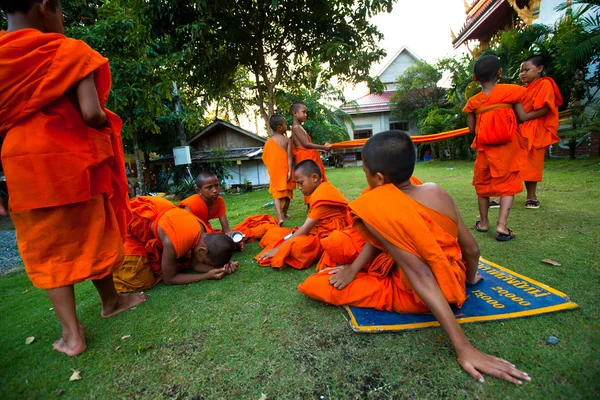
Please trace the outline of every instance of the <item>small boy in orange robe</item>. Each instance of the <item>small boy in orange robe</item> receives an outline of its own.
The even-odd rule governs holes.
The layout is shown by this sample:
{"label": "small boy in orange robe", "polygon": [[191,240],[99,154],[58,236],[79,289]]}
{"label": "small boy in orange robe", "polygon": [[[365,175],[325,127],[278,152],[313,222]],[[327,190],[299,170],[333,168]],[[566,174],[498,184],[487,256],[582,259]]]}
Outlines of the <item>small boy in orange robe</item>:
{"label": "small boy in orange robe", "polygon": [[548,147],[560,140],[557,135],[559,122],[558,107],[562,104],[563,100],[558,87],[551,77],[542,76],[544,69],[544,62],[542,57],[537,54],[525,60],[521,65],[520,74],[521,81],[525,84],[526,90],[522,105],[514,108],[520,121],[519,132],[522,139],[521,144],[525,149],[526,155],[523,159],[524,164],[521,171],[521,177],[525,183],[527,193],[526,208],[531,209],[536,209],[540,207],[536,191],[538,182],[542,181],[544,162],[544,158]]}
{"label": "small boy in orange robe", "polygon": [[231,231],[226,214],[226,205],[224,200],[220,195],[221,186],[218,177],[212,173],[208,172],[200,172],[196,178],[196,194],[188,197],[178,204],[178,208],[183,208],[190,212],[200,219],[206,224],[212,228],[210,224],[210,220],[218,218],[222,228],[223,233],[230,233]]}
{"label": "small boy in orange robe", "polygon": [[480,218],[475,225],[477,232],[487,232],[489,227],[488,212],[490,197],[500,196],[500,207],[496,230],[496,241],[509,241],[515,237],[514,232],[508,228],[507,223],[515,194],[523,192],[523,184],[519,173],[522,152],[517,135],[517,122],[513,107],[523,101],[525,89],[516,85],[495,83],[501,75],[500,60],[497,56],[483,56],[474,64],[474,77],[482,86],[483,90],[469,99],[462,112],[468,113],[468,123],[470,131],[476,135],[471,147],[477,149],[477,155],[474,167],[473,185],[477,192]]}
{"label": "small boy in orange robe", "polygon": [[[478,381],[483,382],[482,372],[518,384],[522,383],[517,379],[531,380],[528,375],[520,371],[507,361],[485,354],[473,347],[459,326],[449,305],[454,304],[460,308],[466,297],[465,282],[475,284],[482,278],[477,272],[479,248],[462,219],[454,201],[444,189],[433,183],[414,185],[410,181],[416,158],[414,145],[408,134],[398,131],[388,131],[375,135],[367,141],[362,151],[364,169],[367,181],[372,190],[350,203],[354,229],[368,241],[352,266],[343,266],[311,276],[298,289],[314,298],[336,304],[348,304],[366,307],[385,305],[399,312],[432,312],[448,336],[457,353],[460,366]],[[344,271],[372,260],[385,251],[398,266],[391,278],[379,278],[374,274],[359,272],[349,284],[334,278]],[[329,283],[328,272],[334,276]],[[323,277],[315,281],[310,279],[319,276]],[[324,284],[329,285],[331,289],[324,289]]]}
{"label": "small boy in orange robe", "polygon": [[[307,111],[307,107],[302,103],[294,103],[290,109],[293,119],[291,130],[292,134],[292,153],[296,164],[308,159],[314,161],[320,169],[323,182],[327,182],[324,165],[321,159],[319,151],[329,152],[331,149],[331,145],[327,144],[323,145],[314,144],[310,136],[305,130],[302,125],[308,118]],[[305,195],[305,204],[308,204],[308,199]]]}
{"label": "small boy in orange robe", "polygon": [[[114,287],[112,273],[123,261],[123,241],[128,220],[131,216],[127,201],[127,186],[121,137],[121,119],[105,108],[111,85],[109,61],[81,41],[64,37],[62,8],[59,0],[6,1],[1,3],[8,20],[8,30],[0,32],[0,133],[4,138],[2,149],[2,161],[10,197],[10,213],[16,229],[17,241],[27,274],[35,287],[45,289],[62,326],[62,337],[53,344],[53,349],[74,357],[87,349],[84,327],[77,318],[73,284],[91,279],[100,296],[103,317],[110,317],[145,301],[145,294],[118,295]],[[6,211],[0,205],[0,214]]]}
{"label": "small boy in orange robe", "polygon": [[[115,286],[119,292],[130,292],[151,288],[162,279],[168,285],[181,285],[211,279],[221,279],[224,275],[234,273],[238,266],[237,262],[230,262],[235,246],[233,240],[225,233],[214,233],[208,225],[191,213],[176,207],[173,203],[163,198],[150,196],[139,196],[131,200],[133,217],[128,227],[128,235],[125,244],[125,261],[114,273]],[[183,273],[186,269],[197,273]]]}
{"label": "small boy in orange robe", "polygon": [[270,266],[274,268],[281,268],[286,264],[296,269],[306,269],[321,255],[322,251],[320,240],[328,236],[331,232],[342,229],[348,226],[350,222],[348,211],[348,200],[330,182],[322,182],[319,166],[313,160],[305,160],[295,166],[295,180],[299,189],[309,200],[309,211],[306,220],[302,226],[296,230],[288,228],[273,228],[266,233],[259,245],[265,249],[254,258],[263,266]]}
{"label": "small boy in orange robe", "polygon": [[272,137],[267,140],[263,149],[262,159],[269,173],[270,180],[269,189],[269,193],[273,196],[275,209],[280,227],[285,219],[289,218],[288,211],[293,194],[295,183],[292,178],[293,168],[293,160],[291,148],[291,140],[286,137],[287,125],[285,118],[280,115],[273,115],[270,119],[270,126],[273,133]]}

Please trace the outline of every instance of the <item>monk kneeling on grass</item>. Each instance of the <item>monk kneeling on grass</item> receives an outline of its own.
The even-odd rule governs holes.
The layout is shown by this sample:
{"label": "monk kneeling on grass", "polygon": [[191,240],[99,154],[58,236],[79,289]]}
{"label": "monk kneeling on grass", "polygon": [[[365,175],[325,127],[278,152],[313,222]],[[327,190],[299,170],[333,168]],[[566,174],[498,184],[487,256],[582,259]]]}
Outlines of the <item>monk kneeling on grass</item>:
{"label": "monk kneeling on grass", "polygon": [[[483,382],[482,372],[518,384],[522,383],[517,379],[531,380],[528,376],[506,361],[486,354],[473,347],[457,323],[449,304],[460,307],[466,299],[465,282],[474,284],[482,278],[477,273],[479,248],[463,222],[457,207],[449,194],[436,184],[413,185],[410,180],[415,165],[416,153],[410,136],[400,131],[389,131],[375,135],[367,141],[362,151],[364,169],[367,181],[372,189],[349,204],[355,229],[367,242],[351,266],[343,266],[313,275],[298,287],[300,291],[316,299],[334,304],[347,304],[371,308],[382,303],[384,309],[410,313],[431,311],[448,335],[457,353],[460,366],[479,381]],[[380,280],[370,278],[368,273],[355,273],[356,269],[378,256],[383,251],[389,254],[399,268],[391,277]],[[357,275],[355,279],[347,279],[346,272]]]}
{"label": "monk kneeling on grass", "polygon": [[239,264],[230,261],[236,245],[229,236],[222,233],[213,233],[209,226],[186,210],[178,208],[168,200],[159,197],[139,196],[131,200],[133,218],[128,227],[128,235],[125,244],[125,261],[114,273],[115,286],[120,293],[149,289],[162,280],[168,285],[181,285],[211,279],[220,279],[236,270]]}
{"label": "monk kneeling on grass", "polygon": [[304,224],[296,230],[288,228],[272,228],[266,234],[259,244],[265,249],[254,258],[263,266],[270,266],[274,268],[281,268],[286,264],[296,269],[306,269],[321,256],[322,250],[320,240],[328,236],[331,232],[345,228],[350,222],[348,211],[348,200],[330,182],[322,182],[321,170],[313,160],[304,160],[295,167],[295,180],[299,189],[309,201],[309,210],[307,218]]}

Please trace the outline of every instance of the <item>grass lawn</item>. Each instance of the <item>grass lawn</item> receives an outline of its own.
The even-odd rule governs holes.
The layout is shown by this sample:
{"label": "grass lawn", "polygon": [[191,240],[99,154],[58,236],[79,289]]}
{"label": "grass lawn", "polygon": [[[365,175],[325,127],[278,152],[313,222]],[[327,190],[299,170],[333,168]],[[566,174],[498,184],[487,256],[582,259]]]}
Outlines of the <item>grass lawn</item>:
{"label": "grass lawn", "polygon": [[[518,387],[490,377],[481,385],[460,369],[449,341],[440,327],[398,334],[352,334],[341,309],[310,300],[296,291],[296,286],[314,270],[274,270],[257,266],[252,257],[260,250],[256,242],[247,246],[247,251],[233,256],[240,264],[240,271],[220,281],[211,281],[171,288],[161,283],[148,292],[148,301],[136,309],[108,319],[100,318],[99,300],[90,282],[77,285],[78,315],[87,328],[88,351],[74,359],[52,351],[51,345],[60,335],[60,325],[44,292],[33,288],[23,271],[0,279],[0,398],[86,398],[259,399],[262,392],[270,399],[295,398],[305,399],[470,398],[600,398],[600,305],[600,159],[581,160],[551,160],[546,163],[545,179],[539,190],[540,210],[524,210],[525,194],[517,195],[509,226],[517,233],[517,239],[507,243],[495,242],[493,233],[481,234],[474,231],[484,257],[569,294],[582,309],[508,321],[462,325],[467,335],[478,348],[509,360],[531,375],[533,381]],[[425,181],[436,181],[454,197],[468,226],[473,226],[478,214],[474,189],[471,185],[472,162],[433,162],[418,164],[415,175]],[[260,207],[271,200],[266,190],[241,195],[226,195],[230,221],[235,224],[248,215],[275,211]],[[362,169],[328,170],[328,178],[350,199],[355,199],[366,185]],[[306,211],[298,190],[290,210],[293,224],[302,224]],[[556,267],[540,263],[545,257],[559,261],[563,266]],[[81,381],[68,381],[73,369],[81,371]],[[561,342],[553,346],[545,344],[548,336],[555,335]],[[30,335],[37,339],[28,346],[24,341]],[[498,210],[490,211],[493,222]]]}

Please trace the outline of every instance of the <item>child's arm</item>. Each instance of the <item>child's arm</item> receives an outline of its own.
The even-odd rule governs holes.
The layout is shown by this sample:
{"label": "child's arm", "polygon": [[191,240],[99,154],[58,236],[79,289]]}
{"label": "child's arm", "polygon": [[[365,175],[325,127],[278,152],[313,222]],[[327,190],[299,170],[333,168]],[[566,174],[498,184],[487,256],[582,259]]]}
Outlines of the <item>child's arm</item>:
{"label": "child's arm", "polygon": [[373,259],[377,255],[381,252],[379,249],[367,242],[357,257],[352,264],[345,266],[339,266],[331,269],[330,275],[334,275],[329,278],[329,282],[336,288],[340,290],[347,286],[351,282],[352,282],[362,267]]}
{"label": "child's arm", "polygon": [[219,219],[222,229],[223,233],[227,234],[231,232],[232,231],[229,225],[228,220],[226,215],[222,215]]}
{"label": "child's arm", "polygon": [[100,105],[94,79],[94,74],[90,73],[77,84],[76,89],[76,93],[82,117],[86,124],[95,128],[100,128],[106,124],[106,116]]}
{"label": "child's arm", "polygon": [[309,142],[307,138],[306,134],[303,129],[300,125],[292,125],[292,134],[298,141],[302,147],[309,149],[313,149],[322,150],[328,152],[332,149],[330,145],[320,145]]}
{"label": "child's arm", "polygon": [[[318,219],[307,218],[304,224],[289,237],[286,241],[288,241],[298,236],[308,234],[311,230],[317,223]],[[277,252],[281,246],[280,245],[262,254],[259,258],[260,259],[272,258]]]}
{"label": "child's arm", "polygon": [[287,149],[288,166],[288,170],[287,181],[291,181],[293,174],[293,164],[292,143],[293,138],[288,138]]}
{"label": "child's arm", "polygon": [[546,104],[541,108],[537,110],[533,110],[528,113],[525,112],[522,103],[517,103],[519,104],[515,104],[513,108],[520,122],[525,122],[534,119],[539,118],[545,115],[550,111],[550,107]]}
{"label": "child's arm", "polygon": [[478,350],[471,344],[459,325],[436,280],[429,266],[420,258],[393,245],[371,227],[365,223],[370,232],[382,243],[388,252],[402,269],[416,292],[436,318],[449,337],[457,353],[459,363],[463,369],[480,382],[485,381],[480,371],[515,384],[522,384],[518,379],[531,380],[527,374],[519,370],[508,361],[489,355]]}
{"label": "child's arm", "polygon": [[461,249],[462,257],[466,264],[467,273],[466,271],[467,284],[475,284],[482,279],[482,276],[478,274],[478,266],[480,254],[480,249],[475,239],[464,223],[457,206],[454,204],[456,210],[456,214],[458,218],[458,242]]}
{"label": "child's arm", "polygon": [[469,113],[468,116],[468,126],[470,133],[475,134],[476,132],[476,118],[475,113]]}

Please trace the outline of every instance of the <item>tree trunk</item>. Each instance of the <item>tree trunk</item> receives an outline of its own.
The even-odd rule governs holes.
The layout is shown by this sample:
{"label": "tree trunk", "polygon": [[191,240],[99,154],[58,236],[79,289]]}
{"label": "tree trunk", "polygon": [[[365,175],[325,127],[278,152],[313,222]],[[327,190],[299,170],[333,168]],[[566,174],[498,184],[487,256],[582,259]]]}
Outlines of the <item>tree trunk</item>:
{"label": "tree trunk", "polygon": [[150,163],[149,154],[146,152],[143,153],[144,157],[144,170],[143,172],[144,182],[146,182],[146,189],[149,191],[154,188],[151,187],[151,178]]}
{"label": "tree trunk", "polygon": [[136,163],[137,175],[138,183],[136,189],[136,195],[146,195],[145,185],[143,179],[143,167],[142,162],[140,158],[139,152],[139,148],[136,129],[132,118],[130,116],[130,126],[134,152]]}

